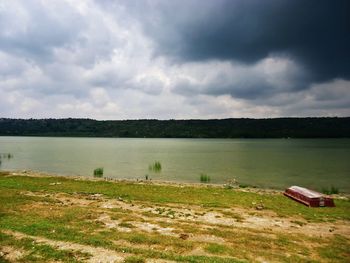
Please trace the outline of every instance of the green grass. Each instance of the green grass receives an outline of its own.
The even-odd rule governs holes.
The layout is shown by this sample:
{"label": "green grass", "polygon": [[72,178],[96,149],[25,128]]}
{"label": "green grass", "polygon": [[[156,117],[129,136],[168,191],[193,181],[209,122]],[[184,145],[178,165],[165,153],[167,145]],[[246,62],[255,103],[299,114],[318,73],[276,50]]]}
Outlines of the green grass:
{"label": "green grass", "polygon": [[205,247],[205,251],[206,251],[213,254],[219,254],[224,255],[222,254],[227,254],[227,250],[228,252],[229,250],[226,246],[218,244],[212,243],[210,244],[209,244]]}
{"label": "green grass", "polygon": [[[336,207],[310,208],[302,205],[280,194],[262,194],[251,192],[243,192],[232,189],[228,189],[215,187],[193,187],[189,186],[181,187],[166,185],[147,185],[128,182],[122,182],[116,183],[103,181],[73,180],[62,177],[35,177],[13,176],[9,177],[5,176],[0,176],[0,189],[17,189],[37,192],[38,191],[73,193],[101,193],[108,197],[113,198],[121,197],[127,201],[141,201],[164,204],[165,203],[176,203],[194,205],[200,205],[206,207],[230,207],[234,206],[248,208],[254,208],[253,203],[264,203],[264,209],[273,211],[280,216],[293,216],[298,215],[309,221],[332,221],[340,219],[346,220],[350,220],[350,200],[335,200]],[[61,184],[50,186],[50,183],[60,182]]]}
{"label": "green grass", "polygon": [[146,262],[146,261],[143,257],[135,256],[130,256],[126,258],[125,257],[124,263],[142,263]]}
{"label": "green grass", "polygon": [[[220,211],[224,215],[240,221],[245,219],[235,212],[234,206],[255,209],[253,204],[262,202],[266,209],[283,216],[299,216],[311,221],[349,220],[350,203],[345,200],[336,200],[336,208],[309,208],[294,202],[282,195],[257,193],[214,187],[210,185],[199,187],[186,186],[182,187],[166,185],[140,184],[135,183],[77,180],[59,177],[0,176],[0,230],[11,230],[33,236],[41,236],[49,239],[65,241],[97,247],[101,247],[132,255],[125,260],[141,260],[154,258],[184,262],[242,262],[236,258],[251,260],[252,251],[259,254],[267,261],[290,262],[309,262],[305,260],[313,253],[317,253],[330,262],[336,252],[340,263],[348,257],[349,239],[340,236],[331,240],[318,238],[312,241],[316,246],[313,251],[302,244],[309,239],[302,234],[296,235],[271,234],[268,230],[248,229],[220,226],[202,228],[201,224],[178,221],[163,222],[163,227],[170,227],[176,229],[176,235],[183,233],[214,236],[225,240],[226,244],[198,243],[190,239],[184,240],[176,236],[167,236],[154,232],[143,232],[130,223],[139,221],[160,224],[155,221],[154,216],[162,217],[176,215],[174,208],[168,207],[169,203],[201,206],[204,211]],[[121,196],[125,202],[141,202],[159,213],[144,212],[147,221],[135,214],[131,215],[129,210],[117,208],[102,211],[98,207],[73,205],[63,206],[49,193],[65,193],[75,195],[101,193],[107,198],[115,199]],[[50,257],[47,261],[58,260],[65,262],[66,254],[58,254],[54,248],[38,247],[43,243],[36,246],[29,262]],[[130,233],[107,228],[97,219],[104,213],[108,213],[111,219],[121,220],[120,226],[132,228]],[[201,245],[207,256],[191,256],[190,253]],[[23,195],[27,191],[37,192],[40,196]],[[79,260],[79,255],[75,254],[74,259]],[[123,246],[114,242],[123,241]],[[70,251],[62,251],[57,252],[74,253]],[[51,185],[54,181],[61,184]],[[296,219],[293,223],[298,224]]]}
{"label": "green grass", "polygon": [[241,222],[243,221],[244,217],[241,217],[243,216],[239,214],[234,212],[228,211],[220,211],[222,214],[228,217],[234,218],[236,221]]}
{"label": "green grass", "polygon": [[72,263],[77,262],[82,262],[81,259],[86,259],[90,257],[90,254],[68,250],[58,250],[49,245],[36,243],[34,239],[28,238],[15,239],[10,235],[5,234],[0,231],[0,246],[9,246],[20,250],[24,252],[21,261],[24,262],[47,262],[53,260],[63,262],[68,262]]}
{"label": "green grass", "polygon": [[[192,242],[182,240],[177,238],[153,234],[140,233],[136,231],[129,233],[115,231],[117,230],[100,232],[101,227],[98,223],[91,220],[89,208],[84,209],[76,207],[61,207],[55,210],[51,210],[46,207],[31,209],[30,206],[40,202],[45,202],[46,198],[44,197],[34,200],[17,199],[16,196],[21,196],[18,191],[10,190],[14,201],[4,209],[6,213],[0,217],[0,229],[4,229],[24,233],[28,235],[45,237],[49,239],[65,241],[98,247],[102,247],[125,253],[130,253],[142,258],[159,258],[184,262],[240,262],[236,260],[212,257],[181,256],[181,252],[187,251],[191,251],[193,248]],[[121,246],[113,244],[113,240],[124,240],[130,242],[131,246]],[[160,250],[151,250],[134,247],[133,244],[138,245],[157,246]],[[56,258],[55,253],[57,252],[47,250],[47,257]],[[35,252],[27,261],[32,262],[39,252]],[[42,251],[40,247],[35,247],[34,251]],[[0,199],[2,202],[2,196],[4,192],[0,190]],[[164,248],[168,248],[168,252],[163,252]],[[50,210],[49,214],[46,210]]]}
{"label": "green grass", "polygon": [[330,260],[332,262],[345,262],[343,263],[349,262],[350,256],[350,239],[342,236],[337,235],[332,239],[330,241],[327,245],[319,247],[318,250],[321,256],[326,259]]}

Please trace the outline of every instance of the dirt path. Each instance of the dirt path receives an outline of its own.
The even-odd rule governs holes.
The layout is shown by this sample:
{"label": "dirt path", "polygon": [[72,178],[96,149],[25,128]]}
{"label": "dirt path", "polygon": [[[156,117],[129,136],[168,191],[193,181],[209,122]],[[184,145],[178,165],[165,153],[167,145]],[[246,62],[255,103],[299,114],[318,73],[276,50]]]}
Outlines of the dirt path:
{"label": "dirt path", "polygon": [[[84,245],[68,242],[59,241],[55,240],[51,240],[46,238],[35,236],[26,235],[22,233],[18,232],[10,231],[3,231],[3,232],[12,236],[17,239],[30,238],[34,240],[38,243],[46,244],[60,250],[67,250],[78,251],[92,255],[86,262],[91,263],[114,262],[112,263],[119,262],[123,262],[124,258],[129,254],[124,254],[118,253],[114,251],[98,247],[95,247]],[[15,253],[10,253],[13,254]]]}
{"label": "dirt path", "polygon": [[[155,231],[162,235],[177,236],[178,234],[172,226],[167,227],[161,226],[165,224],[173,225],[180,224],[187,224],[199,226],[204,229],[215,225],[245,229],[266,230],[279,233],[302,234],[312,237],[329,236],[340,234],[350,237],[350,222],[338,220],[336,223],[311,223],[302,218],[297,217],[293,218],[285,218],[279,217],[273,212],[266,210],[247,209],[239,208],[221,209],[205,208],[198,206],[194,206],[171,204],[164,206],[147,203],[133,202],[127,202],[121,199],[109,199],[99,194],[90,195],[76,194],[44,194],[29,192],[24,192],[25,195],[40,196],[50,197],[58,201],[61,206],[70,206],[93,207],[101,212],[101,216],[97,220],[104,224],[106,228],[114,228],[126,232],[131,231],[131,227],[119,227],[121,221],[112,219],[108,213],[109,210],[120,209],[128,213],[132,217],[139,220],[130,221],[132,228],[142,231],[151,232]],[[192,237],[197,240],[200,237]],[[203,240],[209,239],[206,236]]]}
{"label": "dirt path", "polygon": [[21,250],[20,249],[9,246],[3,246],[1,247],[0,248],[0,260],[1,258],[2,257],[8,261],[12,262],[16,262],[25,255],[25,251]]}

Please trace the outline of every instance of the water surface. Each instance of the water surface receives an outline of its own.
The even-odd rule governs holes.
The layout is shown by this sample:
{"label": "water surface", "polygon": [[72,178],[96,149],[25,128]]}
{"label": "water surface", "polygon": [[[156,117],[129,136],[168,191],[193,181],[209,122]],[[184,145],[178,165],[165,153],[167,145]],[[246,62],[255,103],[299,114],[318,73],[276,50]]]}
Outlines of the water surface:
{"label": "water surface", "polygon": [[[296,184],[320,190],[324,187],[337,186],[341,191],[350,192],[350,139],[138,139],[116,138],[68,138],[46,137],[0,137],[0,153],[11,153],[14,157],[9,160],[2,160],[1,169],[8,170],[27,169],[69,175],[75,175],[92,176],[93,170],[98,167],[104,167],[104,175],[108,177],[135,179],[144,179],[147,173],[152,179],[183,182],[199,182],[200,173],[209,174],[212,183],[224,183],[228,180],[235,179],[242,184],[248,184],[260,187],[281,188]],[[148,170],[149,165],[156,160],[160,161],[162,165],[162,171],[158,174],[153,173]]]}

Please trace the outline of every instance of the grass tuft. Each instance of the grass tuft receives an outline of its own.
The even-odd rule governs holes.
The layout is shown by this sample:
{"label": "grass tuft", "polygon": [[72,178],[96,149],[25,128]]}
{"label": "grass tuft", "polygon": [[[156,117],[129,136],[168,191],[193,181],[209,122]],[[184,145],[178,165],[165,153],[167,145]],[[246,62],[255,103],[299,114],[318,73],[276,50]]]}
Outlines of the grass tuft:
{"label": "grass tuft", "polygon": [[162,168],[162,166],[160,162],[159,161],[155,161],[155,162],[149,165],[149,171],[153,171],[153,172],[157,173],[161,172]]}
{"label": "grass tuft", "polygon": [[202,173],[201,175],[200,173],[200,182],[205,183],[209,183],[211,179],[210,176],[209,176],[206,174]]}
{"label": "grass tuft", "polygon": [[124,263],[142,263],[146,262],[144,258],[139,256],[130,256],[124,259]]}
{"label": "grass tuft", "polygon": [[1,165],[3,160],[9,160],[13,158],[13,154],[9,153],[0,153],[0,167]]}
{"label": "grass tuft", "polygon": [[206,251],[213,254],[225,254],[227,253],[229,249],[226,246],[218,244],[210,243],[212,244],[208,244],[205,248],[205,252]]}
{"label": "grass tuft", "polygon": [[339,189],[337,187],[333,186],[332,185],[330,189],[326,188],[322,188],[322,193],[329,195],[334,194],[339,194]]}
{"label": "grass tuft", "polygon": [[104,170],[105,169],[101,167],[99,168],[94,169],[94,173],[93,171],[94,177],[103,177]]}
{"label": "grass tuft", "polygon": [[135,226],[130,223],[126,222],[122,222],[118,224],[120,227],[129,228],[135,228]]}
{"label": "grass tuft", "polygon": [[0,154],[0,160],[2,158],[6,159],[10,159],[13,158],[13,154],[9,153],[2,153],[4,154]]}

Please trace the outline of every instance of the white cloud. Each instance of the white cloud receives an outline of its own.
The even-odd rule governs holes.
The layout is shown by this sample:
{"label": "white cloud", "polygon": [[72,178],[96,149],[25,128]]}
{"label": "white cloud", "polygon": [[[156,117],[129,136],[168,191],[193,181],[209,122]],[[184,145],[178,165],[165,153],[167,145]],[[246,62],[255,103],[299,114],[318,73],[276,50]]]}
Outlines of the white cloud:
{"label": "white cloud", "polygon": [[342,116],[350,115],[349,81],[338,79],[328,83],[315,84],[310,87],[305,87],[308,73],[298,63],[287,57],[271,55],[250,66],[233,62],[216,60],[197,62],[184,62],[178,65],[165,56],[154,56],[156,46],[153,40],[142,31],[142,21],[124,4],[113,4],[112,10],[92,0],[41,1],[37,0],[17,1],[3,0],[0,5],[0,117],[42,118],[47,117],[84,117],[101,119],[178,118],[272,117],[294,115],[307,116],[337,115]]}
{"label": "white cloud", "polygon": [[173,83],[174,91],[183,94],[195,94],[200,93],[204,94],[221,95],[229,94],[236,98],[255,99],[261,97],[271,96],[271,94],[275,94],[297,90],[301,89],[305,89],[305,81],[307,74],[294,62],[288,58],[278,57],[268,57],[253,65],[247,65],[235,63],[218,61],[211,61],[203,63],[189,63],[183,64],[176,69],[174,73],[175,78]]}

